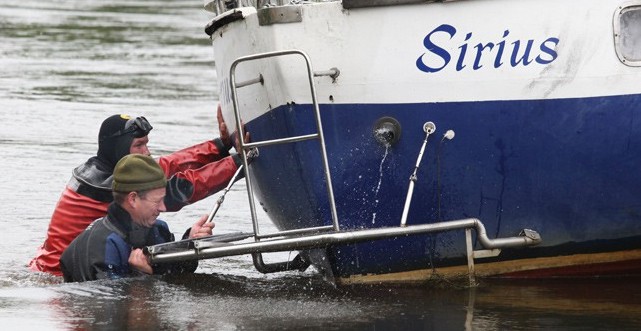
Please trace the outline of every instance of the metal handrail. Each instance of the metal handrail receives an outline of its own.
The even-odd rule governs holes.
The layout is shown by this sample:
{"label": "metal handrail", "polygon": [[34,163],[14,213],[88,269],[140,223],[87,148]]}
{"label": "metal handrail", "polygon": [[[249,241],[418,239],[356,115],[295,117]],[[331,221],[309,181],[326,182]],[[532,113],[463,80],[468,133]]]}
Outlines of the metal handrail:
{"label": "metal handrail", "polygon": [[[318,139],[320,144],[320,148],[326,182],[332,220],[332,226],[334,231],[340,231],[331,177],[323,132],[322,122],[313,79],[315,74],[312,69],[310,57],[307,54],[299,50],[285,50],[283,51],[278,51],[255,54],[238,58],[231,64],[230,71],[230,78],[231,96],[237,128],[240,136],[244,137],[243,125],[240,114],[237,91],[238,85],[236,82],[236,68],[241,63],[255,60],[288,55],[300,55],[305,61],[315,119],[318,132],[314,134],[297,136],[293,137],[263,141],[247,143],[240,139],[240,145],[243,162],[245,166],[245,177],[255,238],[255,242],[266,236],[260,234],[254,199],[254,194],[250,172],[248,165],[247,152],[252,148],[285,143],[289,143],[311,139]],[[267,236],[277,236],[285,232],[277,232]],[[264,80],[260,79],[259,83],[264,84]],[[307,231],[304,229],[295,229],[299,231]]]}
{"label": "metal handrail", "polygon": [[[323,248],[333,245],[353,244],[359,242],[406,236],[450,231],[464,229],[466,238],[466,251],[470,286],[476,286],[475,275],[474,259],[497,256],[502,248],[521,247],[537,245],[542,242],[540,235],[534,230],[524,229],[515,237],[498,238],[492,239],[488,237],[485,227],[481,221],[475,218],[465,219],[426,224],[386,228],[364,229],[296,236],[260,241],[236,243],[218,240],[216,236],[212,236],[213,240],[206,238],[194,239],[178,242],[169,243],[145,247],[152,263],[172,262],[199,259],[205,259],[236,255],[252,254],[254,264],[260,272],[274,272],[306,268],[309,264],[298,256],[294,259],[296,263],[285,262],[270,264],[265,264],[262,258],[262,253]],[[474,228],[479,243],[486,250],[474,250],[471,232]],[[237,235],[240,241],[250,236]],[[171,249],[177,245],[184,249]]]}
{"label": "metal handrail", "polygon": [[312,227],[300,229],[288,230],[281,231],[274,233],[267,234],[261,235],[256,235],[257,238],[262,239],[280,237],[300,235],[311,234],[309,233],[316,234],[321,232],[325,232],[334,230],[332,226],[322,226],[318,227]]}
{"label": "metal handrail", "polygon": [[152,251],[151,261],[155,263],[164,262],[171,262],[189,260],[195,257],[202,259],[214,258],[235,255],[241,255],[254,253],[277,252],[326,247],[333,244],[347,244],[394,237],[414,235],[464,229],[475,229],[479,243],[486,249],[495,249],[536,245],[540,243],[541,239],[537,232],[530,230],[516,237],[497,238],[493,239],[489,238],[482,222],[474,218],[449,221],[428,224],[412,225],[401,227],[378,228],[336,232],[255,242],[209,246],[205,240],[194,240],[195,246],[194,250],[166,253],[159,256],[154,256]]}
{"label": "metal handrail", "polygon": [[290,0],[204,0],[204,8],[209,11],[219,15],[226,11],[243,7],[253,7],[259,9],[271,6],[284,6],[293,2]]}
{"label": "metal handrail", "polygon": [[258,142],[246,143],[244,147],[249,148],[257,147],[255,148],[266,146],[280,144],[290,143],[303,141],[313,139],[318,139],[319,135],[317,134],[310,134],[308,135],[304,135],[286,138],[282,138]]}

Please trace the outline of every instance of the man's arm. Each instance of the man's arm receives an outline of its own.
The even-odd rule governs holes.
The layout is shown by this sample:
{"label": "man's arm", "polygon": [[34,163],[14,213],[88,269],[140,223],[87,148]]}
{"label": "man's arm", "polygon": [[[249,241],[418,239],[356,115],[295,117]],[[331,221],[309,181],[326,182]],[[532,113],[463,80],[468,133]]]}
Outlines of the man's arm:
{"label": "man's arm", "polygon": [[177,211],[189,204],[196,202],[209,196],[225,188],[234,175],[237,169],[243,163],[237,155],[219,161],[210,163],[200,168],[185,171],[176,174],[168,179],[165,199],[164,201],[167,211]]}
{"label": "man's arm", "polygon": [[[105,242],[104,255],[101,259],[99,255],[90,259],[94,262],[92,262],[91,268],[94,269],[96,275],[96,279],[117,279],[130,276],[129,262],[125,258],[130,256],[131,249],[128,243],[116,233],[111,233]],[[100,253],[98,250],[96,253]]]}
{"label": "man's arm", "polygon": [[[152,264],[153,273],[158,275],[169,274],[192,273],[198,268],[198,260],[191,261],[173,262]],[[174,241],[174,235],[170,232],[169,228],[165,222],[158,220],[154,228],[155,233],[153,242],[148,244],[160,244]],[[187,239],[184,235],[182,239]]]}

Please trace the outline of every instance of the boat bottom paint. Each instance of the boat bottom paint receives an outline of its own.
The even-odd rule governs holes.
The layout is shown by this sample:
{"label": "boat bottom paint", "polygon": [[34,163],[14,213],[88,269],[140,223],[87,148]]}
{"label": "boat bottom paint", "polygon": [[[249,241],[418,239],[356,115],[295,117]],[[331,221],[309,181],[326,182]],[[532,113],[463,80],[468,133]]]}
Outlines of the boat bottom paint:
{"label": "boat bottom paint", "polygon": [[[641,277],[641,249],[616,252],[585,254],[578,254],[566,256],[547,257],[485,263],[480,260],[475,261],[475,274],[476,278],[543,279],[574,278],[635,277]],[[420,283],[433,281],[450,280],[460,280],[464,282],[468,282],[468,271],[467,266],[451,266],[382,274],[371,274],[353,275],[336,279],[337,283],[343,285],[389,283]]]}

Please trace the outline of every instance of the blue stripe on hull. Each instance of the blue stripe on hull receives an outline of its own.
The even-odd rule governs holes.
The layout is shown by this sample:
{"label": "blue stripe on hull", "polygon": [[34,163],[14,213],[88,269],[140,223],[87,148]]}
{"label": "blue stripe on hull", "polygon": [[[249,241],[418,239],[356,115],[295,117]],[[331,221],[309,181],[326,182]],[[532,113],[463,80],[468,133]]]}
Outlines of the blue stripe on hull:
{"label": "blue stripe on hull", "polygon": [[[477,216],[485,224],[490,237],[516,235],[523,227],[537,230],[543,238],[543,247],[641,235],[641,178],[639,169],[641,153],[641,95],[571,99],[413,104],[390,104],[320,105],[340,225],[344,228],[398,226],[409,182],[424,136],[423,123],[433,121],[438,130],[430,139],[420,168],[407,224],[419,224]],[[260,157],[252,166],[260,203],[280,229],[331,224],[317,141],[299,143],[262,148]],[[437,266],[465,255],[463,231],[396,239],[330,249],[330,259],[337,275],[392,272]],[[311,133],[316,131],[311,106],[291,104],[279,107],[247,124],[254,141]],[[403,128],[399,142],[387,149],[377,142],[372,134],[374,123],[383,116],[395,117]],[[454,141],[442,141],[443,135],[448,128],[457,132]]]}

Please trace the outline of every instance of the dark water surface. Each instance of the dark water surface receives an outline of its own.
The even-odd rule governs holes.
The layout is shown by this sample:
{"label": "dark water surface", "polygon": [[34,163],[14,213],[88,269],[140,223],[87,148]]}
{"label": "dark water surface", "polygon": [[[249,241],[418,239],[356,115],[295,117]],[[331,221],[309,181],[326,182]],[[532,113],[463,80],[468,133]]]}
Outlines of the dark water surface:
{"label": "dark water surface", "polygon": [[[197,274],[171,278],[145,278],[63,285],[57,277],[27,271],[26,265],[44,239],[49,217],[73,167],[95,154],[97,130],[103,118],[119,112],[146,116],[155,127],[150,136],[152,153],[159,155],[217,136],[215,109],[218,98],[212,51],[203,29],[210,17],[199,1],[70,1],[1,0],[0,5],[0,159],[2,170],[0,189],[0,326],[3,330],[30,329],[47,330],[297,330],[301,329],[354,330],[572,330],[641,329],[641,280],[612,280],[604,279],[572,281],[483,282],[474,290],[442,281],[427,285],[334,288],[312,269],[305,272],[264,275],[254,270],[250,257],[242,256],[202,261]],[[227,196],[216,220],[216,233],[252,230],[244,186],[241,180]],[[175,233],[180,233],[213,206],[219,194],[179,211],[163,215]],[[286,259],[292,257],[286,253],[271,258]]]}

